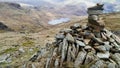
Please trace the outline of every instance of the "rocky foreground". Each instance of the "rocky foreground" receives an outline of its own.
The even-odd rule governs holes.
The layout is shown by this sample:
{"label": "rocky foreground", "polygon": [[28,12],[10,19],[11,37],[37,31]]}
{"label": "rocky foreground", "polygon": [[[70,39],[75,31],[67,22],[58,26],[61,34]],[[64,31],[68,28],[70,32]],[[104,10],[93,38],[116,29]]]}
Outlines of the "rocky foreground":
{"label": "rocky foreground", "polygon": [[120,41],[119,37],[118,37],[114,34],[108,30],[104,28],[103,30],[99,32],[93,31],[93,29],[86,25],[87,26],[82,26],[78,24],[76,24],[72,26],[71,25],[70,29],[64,29],[59,32],[55,37],[56,41],[51,44],[47,43],[45,48],[40,49],[29,61],[30,62],[25,63],[24,66],[26,68],[45,68],[79,68],[81,67],[86,68],[119,68],[120,66]]}

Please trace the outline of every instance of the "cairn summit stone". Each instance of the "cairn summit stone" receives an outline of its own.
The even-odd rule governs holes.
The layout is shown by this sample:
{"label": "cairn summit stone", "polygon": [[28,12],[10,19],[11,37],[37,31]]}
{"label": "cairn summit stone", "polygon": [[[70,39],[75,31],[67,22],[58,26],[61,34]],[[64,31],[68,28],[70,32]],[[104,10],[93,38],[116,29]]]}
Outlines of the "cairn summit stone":
{"label": "cairn summit stone", "polygon": [[[44,47],[43,49],[39,50],[39,52],[34,55],[29,61],[35,61],[40,64],[38,66],[34,65],[33,67],[32,63],[33,64],[32,62],[31,65],[33,68],[35,67],[46,68],[120,68],[120,41],[119,37],[118,37],[110,31],[104,28],[103,21],[102,22],[99,15],[102,14],[103,9],[103,5],[97,4],[97,6],[92,7],[88,9],[88,15],[89,13],[88,21],[87,25],[84,25],[84,26],[76,24],[67,29],[64,29],[59,32],[55,37],[55,42],[51,43],[50,46]],[[42,67],[40,66],[42,63]],[[29,68],[31,67],[27,67],[25,68]],[[91,17],[93,18],[90,18]]]}

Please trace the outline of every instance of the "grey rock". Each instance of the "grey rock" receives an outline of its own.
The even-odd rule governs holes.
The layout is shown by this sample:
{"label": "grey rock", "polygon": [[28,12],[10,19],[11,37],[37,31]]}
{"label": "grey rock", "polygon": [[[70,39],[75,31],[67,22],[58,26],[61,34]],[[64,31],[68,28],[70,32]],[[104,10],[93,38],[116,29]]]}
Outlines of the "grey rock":
{"label": "grey rock", "polygon": [[102,60],[100,60],[95,63],[96,67],[100,68],[104,68],[104,64]]}
{"label": "grey rock", "polygon": [[72,42],[74,42],[75,41],[73,36],[72,35],[68,33],[66,36],[66,40]]}
{"label": "grey rock", "polygon": [[89,68],[99,68],[95,65],[93,65]]}
{"label": "grey rock", "polygon": [[47,52],[46,48],[41,49],[40,52],[39,50],[37,54],[43,56],[47,53]]}
{"label": "grey rock", "polygon": [[72,50],[73,54],[76,54],[76,48],[74,44],[72,44]]}
{"label": "grey rock", "polygon": [[33,55],[31,59],[30,57],[30,60],[28,60],[34,62],[38,57],[38,55]]}
{"label": "grey rock", "polygon": [[12,58],[10,57],[6,59],[7,64],[8,63],[12,62]]}
{"label": "grey rock", "polygon": [[94,53],[93,52],[89,52],[86,57],[84,64],[88,64],[92,62],[94,59],[95,61]]}
{"label": "grey rock", "polygon": [[73,60],[75,60],[75,54],[72,50],[70,53],[70,54]]}
{"label": "grey rock", "polygon": [[62,52],[62,48],[63,42],[62,42],[59,44],[58,53],[61,53]]}
{"label": "grey rock", "polygon": [[84,39],[85,44],[89,44],[90,40],[91,39]]}
{"label": "grey rock", "polygon": [[24,53],[25,51],[23,47],[21,47],[19,48],[19,52],[20,52]]}
{"label": "grey rock", "polygon": [[106,31],[105,35],[108,37],[110,37],[113,33],[110,31],[104,28],[105,33]]}
{"label": "grey rock", "polygon": [[10,56],[10,54],[3,54],[5,55],[1,55],[0,58],[0,63],[7,62],[6,59],[8,59]]}
{"label": "grey rock", "polygon": [[53,57],[57,55],[57,52],[58,48],[55,48],[52,55]]}
{"label": "grey rock", "polygon": [[107,51],[105,46],[103,45],[99,45],[101,46],[95,46],[94,48],[100,51],[101,52],[106,52]]}
{"label": "grey rock", "polygon": [[36,67],[33,63],[32,66],[31,64],[32,68],[36,68]]}
{"label": "grey rock", "polygon": [[67,56],[67,62],[70,62],[72,58],[71,57],[71,53],[70,55],[71,51],[71,46],[69,46]]}
{"label": "grey rock", "polygon": [[86,31],[85,30],[84,35],[89,36],[90,34],[90,32]]}
{"label": "grey rock", "polygon": [[109,63],[108,66],[108,68],[116,68],[114,63]]}
{"label": "grey rock", "polygon": [[52,59],[48,58],[47,59],[46,63],[45,68],[49,68],[50,60]]}
{"label": "grey rock", "polygon": [[82,30],[83,30],[89,27],[87,25],[83,25],[81,26]]}
{"label": "grey rock", "polygon": [[115,42],[111,43],[116,49],[120,50],[120,46]]}
{"label": "grey rock", "polygon": [[105,68],[104,64],[102,60],[98,60],[95,64],[90,67],[91,68]]}
{"label": "grey rock", "polygon": [[108,51],[104,53],[99,52],[98,51],[97,56],[102,59],[107,59],[111,56],[110,55],[109,51]]}
{"label": "grey rock", "polygon": [[77,49],[76,47],[76,55],[78,55],[80,47],[79,45],[76,45]]}
{"label": "grey rock", "polygon": [[55,64],[55,68],[59,68],[59,59],[56,59],[55,62],[54,66]]}
{"label": "grey rock", "polygon": [[87,49],[92,49],[92,47],[90,46],[85,46],[86,47],[83,49],[89,50]]}
{"label": "grey rock", "polygon": [[106,38],[104,31],[103,33],[101,33],[102,38],[105,40],[107,40],[107,36]]}
{"label": "grey rock", "polygon": [[32,61],[33,62],[38,59],[46,55],[48,52],[46,49],[47,48],[41,48],[39,49],[41,50],[37,51],[38,52],[33,55],[32,56],[29,61]]}
{"label": "grey rock", "polygon": [[104,45],[109,45],[110,43],[111,42],[108,41],[104,42]]}
{"label": "grey rock", "polygon": [[120,38],[117,36],[113,34],[112,37],[120,46]]}
{"label": "grey rock", "polygon": [[63,41],[62,52],[61,57],[62,55],[61,59],[62,63],[64,61],[67,53],[68,45],[67,40],[65,38]]}
{"label": "grey rock", "polygon": [[94,37],[92,38],[96,43],[103,44],[104,44],[102,40],[100,39],[102,38],[98,38]]}
{"label": "grey rock", "polygon": [[108,52],[112,47],[109,42],[104,42],[104,47],[105,47]]}
{"label": "grey rock", "polygon": [[109,38],[110,43],[111,42],[115,42],[115,40],[111,38]]}
{"label": "grey rock", "polygon": [[119,53],[116,53],[111,55],[111,59],[115,61],[116,63],[120,65],[120,57],[119,59],[120,55]]}
{"label": "grey rock", "polygon": [[68,33],[72,32],[72,29],[63,29],[59,32],[62,33]]}
{"label": "grey rock", "polygon": [[31,48],[28,50],[31,52],[34,50]]}
{"label": "grey rock", "polygon": [[97,37],[95,38],[101,38],[101,36],[100,32],[96,32],[93,34]]}
{"label": "grey rock", "polygon": [[86,46],[84,42],[76,40],[77,45],[85,47],[83,46]]}
{"label": "grey rock", "polygon": [[83,63],[87,53],[85,51],[81,51],[81,53],[80,51],[75,61],[74,66],[77,67]]}
{"label": "grey rock", "polygon": [[73,27],[78,28],[80,28],[82,26],[78,23],[77,23],[73,25]]}
{"label": "grey rock", "polygon": [[66,37],[61,33],[58,34],[54,37],[57,39],[64,39]]}

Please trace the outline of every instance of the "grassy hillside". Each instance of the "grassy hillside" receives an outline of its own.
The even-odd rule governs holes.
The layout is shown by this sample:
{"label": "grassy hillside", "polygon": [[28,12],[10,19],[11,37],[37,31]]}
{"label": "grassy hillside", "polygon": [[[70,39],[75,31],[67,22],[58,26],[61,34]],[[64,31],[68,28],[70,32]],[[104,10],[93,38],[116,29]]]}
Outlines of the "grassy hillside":
{"label": "grassy hillside", "polygon": [[47,28],[45,27],[50,25],[47,24],[49,20],[56,18],[56,15],[55,15],[51,13],[46,11],[40,10],[39,11],[33,8],[26,8],[22,7],[18,4],[14,3],[8,3],[0,2],[0,22],[1,22],[6,25],[10,28],[14,30],[15,31],[27,31],[34,32]]}
{"label": "grassy hillside", "polygon": [[110,29],[111,30],[120,30],[120,13],[110,13],[112,14],[107,14],[105,17],[105,19],[106,27]]}

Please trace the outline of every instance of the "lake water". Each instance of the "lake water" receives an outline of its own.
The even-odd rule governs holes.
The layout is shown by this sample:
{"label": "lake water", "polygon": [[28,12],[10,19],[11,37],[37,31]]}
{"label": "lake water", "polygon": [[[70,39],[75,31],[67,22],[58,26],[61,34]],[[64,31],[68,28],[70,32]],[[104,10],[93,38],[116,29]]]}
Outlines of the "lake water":
{"label": "lake water", "polygon": [[61,19],[57,19],[49,21],[48,24],[54,25],[62,23],[65,23],[70,21],[70,18],[59,18]]}

